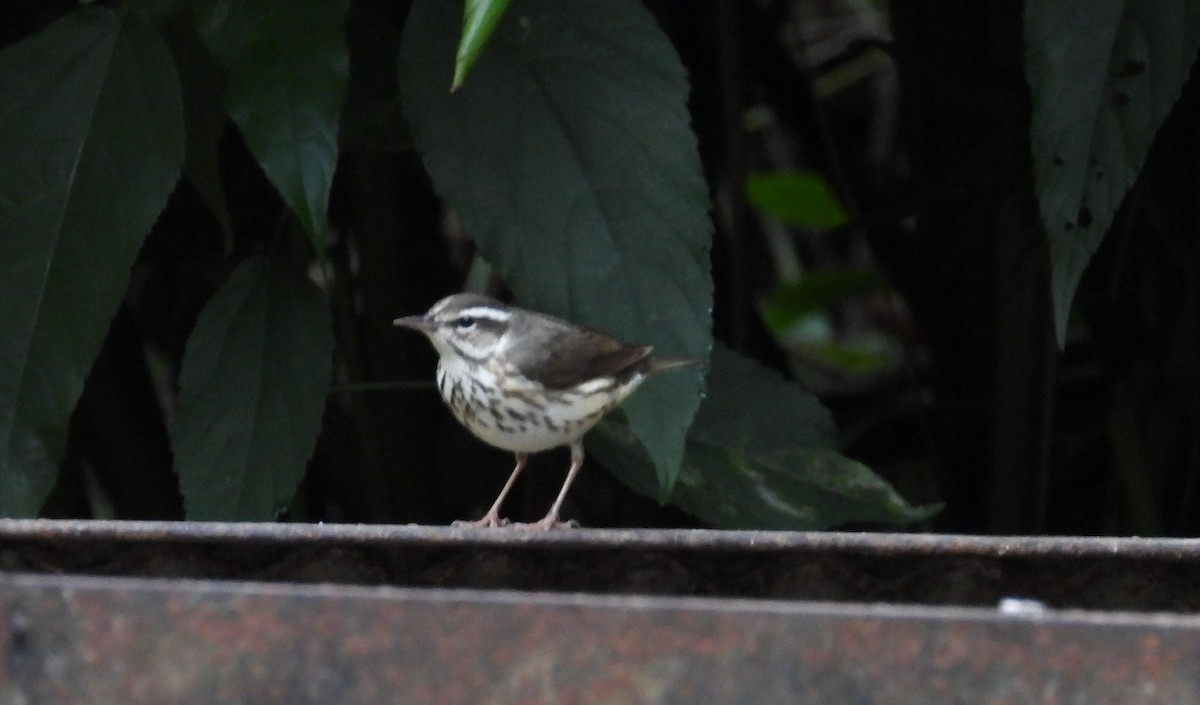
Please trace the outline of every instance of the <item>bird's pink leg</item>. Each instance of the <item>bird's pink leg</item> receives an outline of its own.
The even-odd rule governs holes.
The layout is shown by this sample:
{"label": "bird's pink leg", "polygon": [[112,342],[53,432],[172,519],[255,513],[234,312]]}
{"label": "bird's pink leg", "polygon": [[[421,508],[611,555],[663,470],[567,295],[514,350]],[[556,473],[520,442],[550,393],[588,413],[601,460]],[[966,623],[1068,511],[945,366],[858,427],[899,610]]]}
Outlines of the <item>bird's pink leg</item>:
{"label": "bird's pink leg", "polygon": [[499,511],[506,497],[524,468],[528,459],[528,453],[516,453],[517,464],[489,511],[480,519],[476,521],[457,521],[452,524],[456,526],[489,527],[498,527],[506,525],[508,521],[499,517]]}
{"label": "bird's pink leg", "polygon": [[563,485],[555,501],[546,516],[538,522],[527,524],[518,524],[517,528],[550,530],[556,528],[570,528],[579,524],[570,522],[562,522],[559,518],[560,511],[568,491],[582,467],[584,456],[582,441],[580,439],[571,445],[571,464]]}

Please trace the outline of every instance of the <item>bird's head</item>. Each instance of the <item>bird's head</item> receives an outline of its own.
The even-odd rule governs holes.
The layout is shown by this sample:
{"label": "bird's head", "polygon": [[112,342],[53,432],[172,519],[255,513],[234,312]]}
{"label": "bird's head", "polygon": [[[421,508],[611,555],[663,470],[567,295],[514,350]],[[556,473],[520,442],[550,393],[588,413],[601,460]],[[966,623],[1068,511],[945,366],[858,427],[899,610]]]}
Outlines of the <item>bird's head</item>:
{"label": "bird's head", "polygon": [[514,313],[512,308],[499,301],[483,295],[468,293],[459,293],[447,297],[434,304],[425,315],[400,317],[394,320],[394,325],[418,331],[426,335],[442,357],[457,356],[475,363],[480,363],[495,355],[509,326]]}

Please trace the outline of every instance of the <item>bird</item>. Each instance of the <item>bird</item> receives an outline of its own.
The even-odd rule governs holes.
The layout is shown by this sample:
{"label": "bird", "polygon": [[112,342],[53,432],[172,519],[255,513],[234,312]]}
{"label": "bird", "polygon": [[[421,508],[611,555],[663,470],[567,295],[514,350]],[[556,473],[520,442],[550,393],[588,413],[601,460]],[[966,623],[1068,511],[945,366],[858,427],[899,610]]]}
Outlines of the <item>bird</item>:
{"label": "bird", "polygon": [[439,355],[436,374],[438,392],[457,420],[482,442],[515,454],[516,465],[492,506],[480,520],[455,524],[494,528],[510,523],[499,516],[503,503],[532,454],[563,446],[569,446],[571,461],[564,483],[544,519],[517,527],[551,529],[573,525],[559,519],[563,502],[584,461],[583,437],[600,419],[630,396],[648,378],[666,370],[697,364],[696,360],[651,358],[652,347],[627,343],[605,334],[550,315],[507,304],[491,297],[475,293],[457,293],[439,300],[425,314],[396,318],[393,325],[425,334]]}

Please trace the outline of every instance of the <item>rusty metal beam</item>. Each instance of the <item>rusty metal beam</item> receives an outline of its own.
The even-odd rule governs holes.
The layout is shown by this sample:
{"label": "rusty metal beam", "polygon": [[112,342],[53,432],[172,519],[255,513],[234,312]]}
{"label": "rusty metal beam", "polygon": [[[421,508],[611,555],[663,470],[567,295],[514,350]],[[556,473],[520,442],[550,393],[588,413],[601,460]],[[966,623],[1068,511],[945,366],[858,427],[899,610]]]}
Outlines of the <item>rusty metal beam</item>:
{"label": "rusty metal beam", "polygon": [[0,703],[238,703],[303,705],[309,703],[555,703],[559,704],[686,703],[754,705],[760,703],[828,703],[874,705],[1085,703],[1092,705],[1173,705],[1200,702],[1200,617],[1054,612],[1031,616],[1008,616],[983,608],[930,608],[668,597],[642,597],[241,583],[36,575],[0,575]]}
{"label": "rusty metal beam", "polygon": [[547,532],[516,530],[407,525],[62,520],[0,519],[0,542],[37,541],[184,542],[207,543],[217,542],[292,543],[300,541],[331,545],[375,545],[384,544],[547,547],[565,548],[580,547],[663,550],[736,550],[740,552],[799,551],[847,551],[878,555],[944,555],[948,553],[987,557],[1046,557],[1163,558],[1200,562],[1200,539],[1117,537],[983,536],[907,533],[746,531],[687,529],[579,529]]}
{"label": "rusty metal beam", "polygon": [[9,521],[0,521],[0,570],[30,572],[154,577],[606,593],[627,593],[992,606],[1007,595],[1037,598],[1053,607],[1141,611],[1200,611],[1200,541],[1191,539],[970,537],[914,534],[608,530],[576,530],[544,533],[405,526],[137,522]]}

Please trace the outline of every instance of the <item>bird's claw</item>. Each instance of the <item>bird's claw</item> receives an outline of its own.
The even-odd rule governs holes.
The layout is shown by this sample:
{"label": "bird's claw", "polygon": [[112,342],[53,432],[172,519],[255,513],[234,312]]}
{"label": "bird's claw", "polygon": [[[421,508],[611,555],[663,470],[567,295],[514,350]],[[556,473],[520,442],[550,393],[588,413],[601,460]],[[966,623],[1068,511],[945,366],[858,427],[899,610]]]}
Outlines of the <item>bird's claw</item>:
{"label": "bird's claw", "polygon": [[489,513],[480,519],[475,521],[465,520],[457,520],[452,522],[451,526],[457,528],[498,528],[508,526],[511,522],[506,518],[502,518],[497,515]]}
{"label": "bird's claw", "polygon": [[519,530],[532,531],[540,530],[545,531],[559,529],[581,528],[581,524],[575,519],[563,521],[555,517],[548,516],[536,522],[528,523],[514,523],[512,527]]}

